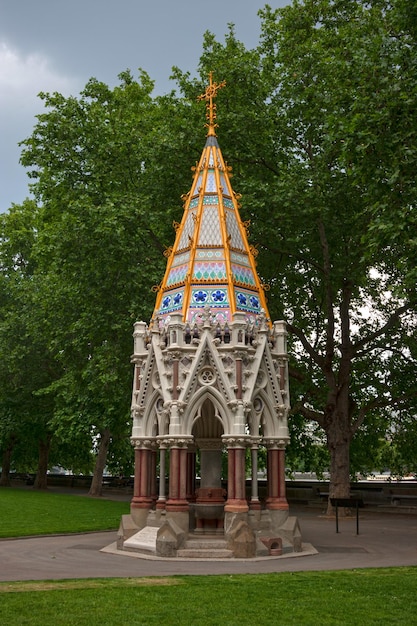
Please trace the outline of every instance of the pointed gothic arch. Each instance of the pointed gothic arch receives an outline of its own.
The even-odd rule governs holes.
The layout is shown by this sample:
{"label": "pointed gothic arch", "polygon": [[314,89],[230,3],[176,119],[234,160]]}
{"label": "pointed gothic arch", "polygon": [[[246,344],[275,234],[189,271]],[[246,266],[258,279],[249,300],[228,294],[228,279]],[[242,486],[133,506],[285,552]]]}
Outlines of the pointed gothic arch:
{"label": "pointed gothic arch", "polygon": [[184,419],[183,424],[185,433],[191,435],[196,418],[201,413],[201,409],[207,400],[211,402],[215,410],[215,412],[222,425],[223,433],[227,433],[230,432],[230,420],[228,415],[230,411],[228,408],[224,398],[220,392],[215,387],[205,386],[196,391],[191,400],[184,415]]}
{"label": "pointed gothic arch", "polygon": [[193,419],[192,430],[192,434],[197,445],[199,440],[204,439],[217,439],[221,442],[221,438],[224,433],[224,425],[221,416],[217,410],[215,405],[212,401],[209,393],[207,396],[202,398],[202,402],[198,404],[196,416]]}
{"label": "pointed gothic arch", "polygon": [[251,412],[251,416],[253,424],[253,432],[250,434],[254,436],[271,437],[276,436],[276,413],[272,399],[268,394],[265,389],[258,389],[257,393],[253,400]]}
{"label": "pointed gothic arch", "polygon": [[163,402],[163,399],[159,390],[155,389],[151,394],[147,403],[143,417],[143,432],[144,436],[155,436],[155,424],[157,428],[157,435],[165,433],[161,429],[162,410],[158,410],[158,403]]}

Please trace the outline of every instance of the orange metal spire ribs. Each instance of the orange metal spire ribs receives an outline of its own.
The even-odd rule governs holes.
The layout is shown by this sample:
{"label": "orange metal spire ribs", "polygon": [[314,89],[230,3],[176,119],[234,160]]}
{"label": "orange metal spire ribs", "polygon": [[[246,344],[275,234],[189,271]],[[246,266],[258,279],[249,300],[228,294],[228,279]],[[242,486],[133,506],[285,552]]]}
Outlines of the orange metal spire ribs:
{"label": "orange metal spire ribs", "polygon": [[211,317],[222,327],[231,323],[236,313],[243,314],[249,323],[254,324],[261,313],[269,319],[264,289],[257,274],[253,248],[248,242],[247,223],[243,223],[239,214],[238,196],[232,188],[230,177],[231,168],[226,165],[219,146],[215,130],[216,108],[213,101],[219,89],[225,86],[225,81],[215,83],[211,72],[207,89],[198,99],[206,101],[206,114],[208,131],[206,141],[197,166],[193,168],[194,174],[190,190],[184,197],[184,211],[181,223],[175,225],[176,235],[174,245],[166,251],[167,265],[164,278],[158,287],[153,319],[158,318],[160,324],[168,323],[172,315],[181,315],[183,322],[192,325],[202,323],[205,308],[209,308]]}

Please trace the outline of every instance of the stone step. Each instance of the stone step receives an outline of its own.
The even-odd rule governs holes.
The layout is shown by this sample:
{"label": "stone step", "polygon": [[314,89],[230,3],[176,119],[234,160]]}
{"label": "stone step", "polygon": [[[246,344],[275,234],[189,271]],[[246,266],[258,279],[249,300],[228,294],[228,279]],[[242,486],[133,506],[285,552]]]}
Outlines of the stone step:
{"label": "stone step", "polygon": [[221,549],[201,548],[195,547],[193,548],[182,548],[177,551],[177,557],[188,558],[214,559],[218,559],[233,558],[233,552],[225,548]]}
{"label": "stone step", "polygon": [[190,535],[186,541],[183,547],[177,551],[177,556],[185,558],[219,559],[230,558],[234,557],[232,551],[227,548],[227,543],[223,534],[222,536],[214,535]]}
{"label": "stone step", "polygon": [[227,544],[224,538],[213,539],[201,538],[188,538],[184,544],[184,548],[189,549],[199,549],[214,550],[225,549],[227,548]]}

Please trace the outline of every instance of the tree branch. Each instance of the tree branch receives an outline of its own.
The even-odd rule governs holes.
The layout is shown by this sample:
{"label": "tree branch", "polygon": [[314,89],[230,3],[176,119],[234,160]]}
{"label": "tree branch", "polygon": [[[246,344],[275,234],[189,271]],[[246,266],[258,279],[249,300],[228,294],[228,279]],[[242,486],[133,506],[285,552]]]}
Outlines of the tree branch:
{"label": "tree branch", "polygon": [[297,337],[306,351],[317,365],[323,370],[324,364],[324,360],[322,356],[316,351],[307,339],[305,335],[301,329],[287,322],[287,329],[289,332]]}
{"label": "tree branch", "polygon": [[380,409],[390,407],[394,407],[407,400],[416,398],[414,392],[408,394],[403,394],[398,396],[382,397],[380,396],[376,397],[361,407],[357,417],[351,424],[351,432],[353,436],[363,423],[369,412],[374,409]]}
{"label": "tree branch", "polygon": [[291,412],[292,414],[301,413],[305,418],[314,421],[316,421],[323,429],[324,425],[324,414],[320,412],[314,410],[307,407],[301,402],[296,402],[294,406],[292,407]]}
{"label": "tree branch", "polygon": [[[397,325],[400,320],[401,316],[412,308],[411,302],[407,302],[407,303],[400,307],[395,311],[391,314],[386,323],[377,330],[358,341],[352,345],[352,354],[357,355],[360,349],[376,339],[383,336],[390,330]],[[367,351],[365,350],[363,353]]]}

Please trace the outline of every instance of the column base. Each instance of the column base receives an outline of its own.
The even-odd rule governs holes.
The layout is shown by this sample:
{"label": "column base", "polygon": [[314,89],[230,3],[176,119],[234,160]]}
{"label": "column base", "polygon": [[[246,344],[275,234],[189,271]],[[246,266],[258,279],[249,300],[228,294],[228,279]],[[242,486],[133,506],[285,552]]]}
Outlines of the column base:
{"label": "column base", "polygon": [[166,511],[169,512],[189,512],[189,503],[185,500],[167,500],[165,506]]}
{"label": "column base", "polygon": [[266,509],[271,510],[288,510],[289,506],[288,501],[284,498],[268,498],[266,501]]}
{"label": "column base", "polygon": [[245,513],[249,511],[249,507],[247,501],[242,499],[230,499],[225,503],[224,510],[225,512],[234,513]]}
{"label": "column base", "polygon": [[130,510],[131,517],[133,521],[137,526],[139,531],[147,525],[147,521],[148,515],[150,511],[150,508],[138,507],[131,503]]}
{"label": "column base", "polygon": [[133,507],[139,509],[148,509],[148,510],[152,508],[153,501],[152,498],[146,497],[136,497],[134,496],[131,501],[131,507]]}
{"label": "column base", "polygon": [[187,535],[189,531],[189,511],[171,511],[166,512],[166,518],[168,522],[174,522],[177,526],[179,528]]}

